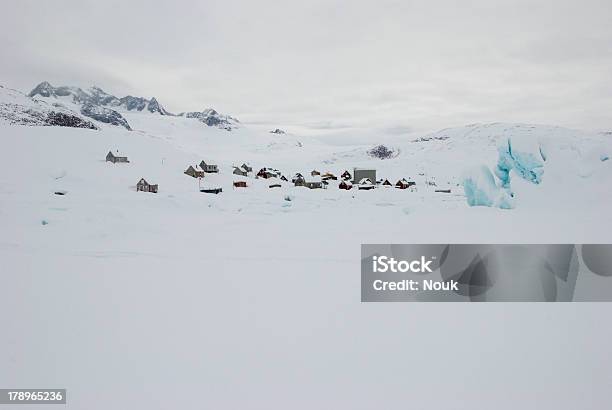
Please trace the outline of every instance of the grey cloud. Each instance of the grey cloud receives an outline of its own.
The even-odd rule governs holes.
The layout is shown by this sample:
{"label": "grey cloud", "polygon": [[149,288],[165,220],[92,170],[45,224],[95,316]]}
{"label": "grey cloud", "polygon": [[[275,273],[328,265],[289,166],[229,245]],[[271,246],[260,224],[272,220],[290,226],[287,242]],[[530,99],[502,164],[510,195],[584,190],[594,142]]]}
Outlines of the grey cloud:
{"label": "grey cloud", "polygon": [[510,121],[547,123],[586,128],[612,128],[608,108],[611,104],[612,30],[608,20],[612,12],[612,2],[599,0],[575,1],[526,0],[416,1],[347,2],[318,0],[309,2],[267,1],[180,1],[151,4],[143,1],[65,1],[45,2],[28,0],[10,2],[3,7],[4,23],[1,27],[3,64],[0,70],[0,83],[27,91],[44,79],[57,84],[98,85],[114,93],[156,96],[168,109],[178,112],[210,106],[257,123],[269,120],[278,125],[293,124],[319,129],[326,123],[393,130],[397,124],[423,130],[473,122]]}

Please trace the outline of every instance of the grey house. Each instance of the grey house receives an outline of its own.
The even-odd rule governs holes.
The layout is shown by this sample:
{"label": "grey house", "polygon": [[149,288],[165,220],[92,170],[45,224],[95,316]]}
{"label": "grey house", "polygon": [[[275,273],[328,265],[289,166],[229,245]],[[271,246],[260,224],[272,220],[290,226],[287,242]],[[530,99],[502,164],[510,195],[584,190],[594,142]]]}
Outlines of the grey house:
{"label": "grey house", "polygon": [[233,174],[242,176],[246,176],[248,175],[248,171],[244,168],[244,165],[240,167],[235,167],[234,165],[234,169]]}
{"label": "grey house", "polygon": [[203,159],[199,165],[205,173],[218,173],[218,166],[213,164],[207,164]]}
{"label": "grey house", "polygon": [[198,168],[197,164],[195,168],[194,167],[190,165],[184,172],[184,174],[191,176],[195,178],[203,178],[204,176],[204,171]]}
{"label": "grey house", "polygon": [[376,170],[374,169],[358,168],[354,168],[353,179],[353,183],[358,184],[362,179],[366,178],[373,182],[376,181]]}
{"label": "grey house", "polygon": [[242,168],[248,172],[253,172],[253,168],[246,163],[243,163],[241,167]]}
{"label": "grey house", "polygon": [[293,179],[294,186],[305,186],[306,182],[303,176],[299,175]]}
{"label": "grey house", "polygon": [[143,178],[141,178],[137,184],[137,191],[156,193],[158,192],[158,185],[156,184],[150,184]]}
{"label": "grey house", "polygon": [[304,186],[310,189],[323,189],[327,186],[325,185],[323,185],[322,181],[307,181],[309,182],[305,182]]}
{"label": "grey house", "polygon": [[106,161],[108,162],[117,163],[127,163],[129,162],[127,157],[123,156],[119,156],[112,153],[112,151],[109,151],[106,157]]}

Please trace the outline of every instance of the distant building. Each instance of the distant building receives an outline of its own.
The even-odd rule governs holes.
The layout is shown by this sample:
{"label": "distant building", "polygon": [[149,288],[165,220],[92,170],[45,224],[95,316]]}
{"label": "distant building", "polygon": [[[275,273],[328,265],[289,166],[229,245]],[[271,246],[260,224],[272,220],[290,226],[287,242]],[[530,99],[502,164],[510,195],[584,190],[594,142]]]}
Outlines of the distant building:
{"label": "distant building", "polygon": [[240,167],[234,167],[234,169],[233,174],[242,176],[246,176],[248,175],[248,171],[244,168],[244,165]]}
{"label": "distant building", "polygon": [[277,176],[277,173],[273,170],[265,168],[263,168],[257,173],[257,177],[267,179],[272,178]]}
{"label": "distant building", "polygon": [[137,187],[137,191],[156,193],[158,192],[158,185],[156,184],[150,184],[143,178],[141,178],[137,184],[136,187]]}
{"label": "distant building", "polygon": [[346,180],[348,181],[344,181],[340,182],[339,187],[339,189],[348,190],[352,189],[353,185],[350,181]]}
{"label": "distant building", "polygon": [[329,172],[326,172],[321,176],[323,180],[336,180],[339,178],[333,174]]}
{"label": "distant building", "polygon": [[296,175],[296,177],[291,181],[293,182],[295,186],[305,186],[306,182],[304,177],[300,174],[301,175]]}
{"label": "distant building", "polygon": [[369,179],[373,184],[376,180],[376,170],[374,169],[358,168],[354,168],[353,179],[353,183],[359,183],[363,178]]}
{"label": "distant building", "polygon": [[412,181],[408,181],[405,179],[401,179],[400,181],[399,179],[395,185],[396,188],[401,189],[406,189],[412,186],[415,186],[416,184],[416,183]]}
{"label": "distant building", "polygon": [[108,162],[117,163],[128,163],[129,161],[127,157],[125,156],[121,156],[113,154],[111,151],[109,151],[106,157],[106,161]]}
{"label": "distant building", "polygon": [[295,181],[301,178],[302,179],[304,179],[303,175],[301,173],[297,173],[293,176],[292,181],[293,183],[297,182]]}
{"label": "distant building", "polygon": [[393,186],[388,179],[386,179],[382,182],[382,186],[391,187]]}
{"label": "distant building", "polygon": [[314,178],[304,183],[304,186],[310,189],[326,189],[328,185],[328,181],[324,181],[319,177],[314,177]]}
{"label": "distant building", "polygon": [[288,182],[288,180],[283,174],[280,179],[286,182]]}
{"label": "distant building", "polygon": [[306,182],[305,182],[304,186],[310,189],[324,189],[324,185],[322,181],[308,181]]}
{"label": "distant building", "polygon": [[207,164],[203,159],[200,164],[199,164],[202,170],[206,173],[218,173],[218,166],[213,164]]}
{"label": "distant building", "polygon": [[243,163],[241,167],[242,168],[248,172],[253,172],[253,168],[246,163]]}
{"label": "distant building", "polygon": [[376,185],[368,178],[363,178],[359,181],[358,185],[358,189],[361,190],[368,190],[376,188]]}
{"label": "distant building", "polygon": [[352,178],[351,174],[346,170],[341,174],[341,179],[346,180],[344,181],[353,179]]}
{"label": "distant building", "polygon": [[311,171],[311,176],[319,176],[322,174],[318,171],[316,170],[312,170],[314,171]]}
{"label": "distant building", "polygon": [[237,188],[246,188],[247,186],[247,185],[246,181],[235,181],[234,183],[233,181],[233,186]]}
{"label": "distant building", "polygon": [[205,174],[203,170],[198,167],[199,166],[194,167],[190,165],[184,172],[187,175],[191,176],[195,178],[203,178]]}

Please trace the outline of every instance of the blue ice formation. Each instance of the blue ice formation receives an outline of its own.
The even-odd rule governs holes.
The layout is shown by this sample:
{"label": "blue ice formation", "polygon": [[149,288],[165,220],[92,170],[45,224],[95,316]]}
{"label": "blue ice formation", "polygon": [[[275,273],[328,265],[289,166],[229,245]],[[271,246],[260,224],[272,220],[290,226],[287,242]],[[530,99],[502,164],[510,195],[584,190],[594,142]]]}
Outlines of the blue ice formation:
{"label": "blue ice formation", "polygon": [[495,171],[496,175],[500,180],[502,188],[510,189],[510,171],[513,170],[522,178],[533,183],[538,184],[542,181],[542,177],[544,172],[544,162],[546,158],[545,154],[540,144],[535,141],[536,147],[532,141],[530,144],[517,144],[515,140],[508,138],[498,149],[499,154],[498,161]]}
{"label": "blue ice formation", "polygon": [[498,207],[504,209],[509,209],[514,208],[514,202],[511,193],[496,184],[494,176],[487,166],[482,165],[468,170],[464,173],[463,182],[464,191],[467,199],[468,205],[473,206],[479,206]]}

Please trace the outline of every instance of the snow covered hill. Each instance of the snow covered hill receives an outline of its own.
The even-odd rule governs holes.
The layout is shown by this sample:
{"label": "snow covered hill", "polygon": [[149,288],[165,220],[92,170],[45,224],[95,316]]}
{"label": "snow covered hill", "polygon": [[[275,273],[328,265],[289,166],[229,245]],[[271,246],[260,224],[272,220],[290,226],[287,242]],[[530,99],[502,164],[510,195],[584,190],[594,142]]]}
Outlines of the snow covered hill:
{"label": "snow covered hill", "polygon": [[[231,132],[182,116],[153,115],[145,110],[122,111],[132,130],[97,122],[97,129],[26,125],[30,110],[43,114],[59,108],[12,91],[2,94],[0,113],[14,119],[0,122],[0,138],[7,154],[0,163],[0,256],[4,274],[0,294],[0,311],[20,313],[7,316],[0,348],[9,353],[3,363],[6,383],[26,385],[33,377],[73,391],[69,405],[76,409],[92,407],[91,397],[102,397],[92,408],[119,401],[129,408],[160,406],[190,407],[184,391],[205,391],[215,401],[237,409],[244,404],[233,399],[235,390],[264,403],[269,397],[270,380],[289,380],[281,391],[285,403],[292,403],[306,385],[339,386],[363,385],[371,372],[386,377],[383,384],[404,392],[406,380],[388,371],[388,362],[430,369],[430,356],[415,359],[388,347],[395,340],[424,352],[433,347],[442,366],[431,373],[448,372],[448,363],[456,363],[457,349],[468,352],[484,326],[505,341],[507,305],[488,306],[489,317],[483,322],[482,310],[467,309],[454,316],[455,307],[385,304],[360,305],[360,244],[370,243],[611,243],[612,161],[606,159],[612,136],[553,127],[507,124],[477,125],[406,137],[373,136],[366,138],[309,137],[258,130],[245,124]],[[464,169],[480,164],[494,171],[504,141],[524,137],[546,148],[546,161],[540,184],[529,183],[510,169],[516,208],[469,207],[461,185]],[[289,177],[295,172],[330,171],[337,174],[355,167],[376,167],[378,178],[411,178],[417,183],[415,191],[381,187],[370,191],[339,190],[334,181],[327,190],[296,187],[277,178],[266,180],[232,174],[233,166],[247,162],[255,169],[273,166]],[[441,324],[450,329],[466,326],[468,310],[474,319],[463,340],[447,349],[447,335],[427,333]],[[167,386],[167,368],[171,372],[173,399],[143,401],[141,393],[153,386]],[[202,182],[182,173],[202,160],[219,166],[220,173],[206,175]],[[382,143],[398,154],[386,159],[373,158],[367,151]],[[136,191],[135,186],[141,178],[160,186],[157,194]],[[527,331],[536,334],[550,315],[542,311]],[[113,164],[104,160],[109,151],[127,156],[130,162]],[[200,193],[199,186],[224,189],[219,195]],[[523,316],[512,323],[517,334],[525,329]],[[567,316],[558,315],[558,328],[566,334]],[[246,181],[247,188],[233,188],[233,181]],[[531,352],[531,345],[518,349],[526,356]],[[562,363],[553,350],[550,363]],[[517,142],[516,147],[524,151],[533,147]],[[388,394],[388,387],[374,391],[378,395]],[[235,374],[250,382],[237,384]],[[434,192],[439,188],[450,188],[452,193]],[[353,389],[341,394],[352,398]],[[376,408],[377,400],[364,405]],[[580,322],[570,315],[570,324]]]}
{"label": "snow covered hill", "polygon": [[[78,87],[68,86],[53,87],[49,82],[44,81],[36,86],[28,95],[36,101],[41,100],[93,119],[99,122],[122,127],[131,130],[130,124],[124,117],[125,113],[134,112],[156,114],[163,116],[175,116],[161,105],[155,97],[148,99],[141,97],[127,96],[119,98],[106,92],[96,85],[85,90]],[[231,116],[221,114],[210,107],[200,112],[182,113],[178,115],[196,119],[208,126],[221,128],[229,131],[238,127],[239,121]]]}
{"label": "snow covered hill", "polygon": [[33,100],[22,93],[18,91],[10,89],[0,85],[0,123],[15,125],[56,126],[96,129],[97,128],[92,122],[78,114],[71,111],[63,107],[44,103]]}

